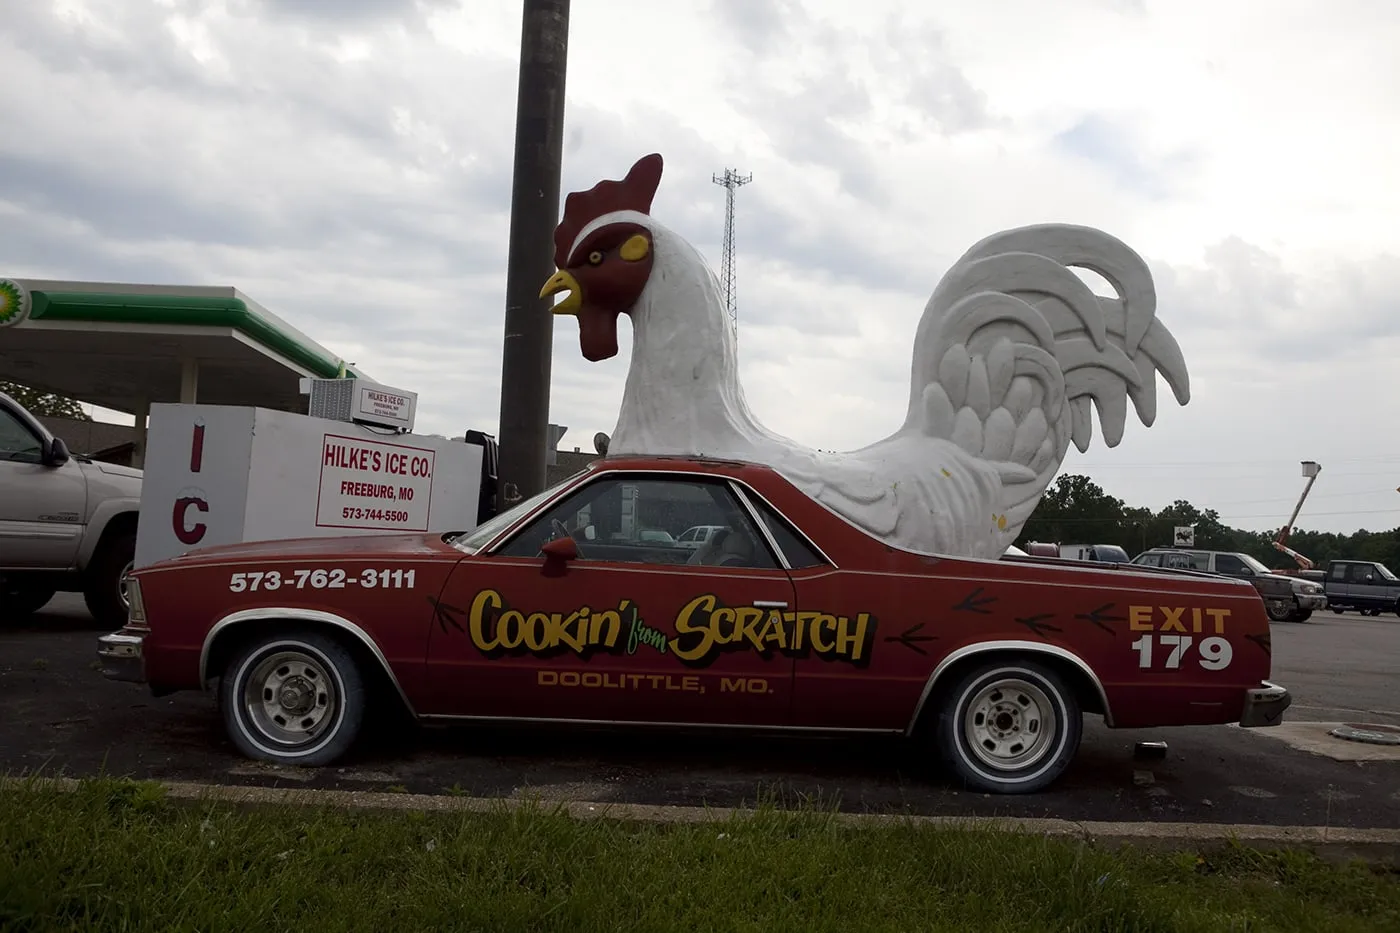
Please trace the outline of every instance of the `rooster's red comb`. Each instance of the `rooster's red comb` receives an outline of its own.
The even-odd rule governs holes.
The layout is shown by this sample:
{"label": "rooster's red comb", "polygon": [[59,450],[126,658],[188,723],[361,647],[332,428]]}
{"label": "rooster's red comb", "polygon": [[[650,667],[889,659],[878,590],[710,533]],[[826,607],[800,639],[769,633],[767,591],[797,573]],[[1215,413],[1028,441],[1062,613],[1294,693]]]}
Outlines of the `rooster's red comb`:
{"label": "rooster's red comb", "polygon": [[648,214],[662,174],[663,160],[660,154],[653,153],[640,158],[621,181],[603,180],[587,191],[570,193],[565,200],[563,216],[554,233],[555,252],[554,259],[557,268],[564,268],[568,260],[570,248],[578,235],[590,222],[608,213],[627,210]]}

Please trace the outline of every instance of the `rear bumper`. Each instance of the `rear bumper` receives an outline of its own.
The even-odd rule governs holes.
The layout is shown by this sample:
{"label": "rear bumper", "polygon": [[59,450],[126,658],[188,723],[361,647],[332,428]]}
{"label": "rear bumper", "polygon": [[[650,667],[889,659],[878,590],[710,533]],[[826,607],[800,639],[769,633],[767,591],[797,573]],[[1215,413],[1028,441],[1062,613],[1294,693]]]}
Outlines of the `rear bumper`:
{"label": "rear bumper", "polygon": [[134,683],[145,683],[145,678],[143,645],[144,636],[120,631],[99,637],[97,652],[103,676],[111,680]]}
{"label": "rear bumper", "polygon": [[1283,713],[1291,704],[1292,698],[1286,688],[1268,681],[1264,681],[1257,687],[1248,689],[1239,723],[1241,727],[1265,727],[1279,725],[1282,721]]}

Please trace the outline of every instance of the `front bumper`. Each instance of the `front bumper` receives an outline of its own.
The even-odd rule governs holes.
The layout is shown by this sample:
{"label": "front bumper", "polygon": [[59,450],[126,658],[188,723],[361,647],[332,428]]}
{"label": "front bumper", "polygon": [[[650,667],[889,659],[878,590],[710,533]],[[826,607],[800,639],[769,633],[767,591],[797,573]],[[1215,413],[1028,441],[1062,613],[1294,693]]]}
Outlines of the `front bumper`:
{"label": "front bumper", "polygon": [[145,683],[143,646],[144,635],[132,634],[124,630],[99,637],[97,652],[103,676],[111,680],[134,683]]}
{"label": "front bumper", "polygon": [[1264,680],[1258,687],[1248,689],[1239,725],[1243,727],[1267,727],[1281,724],[1284,711],[1291,705],[1292,699],[1287,688]]}
{"label": "front bumper", "polygon": [[1304,610],[1315,611],[1325,610],[1328,606],[1327,597],[1323,594],[1309,595],[1297,594],[1295,598],[1300,609]]}

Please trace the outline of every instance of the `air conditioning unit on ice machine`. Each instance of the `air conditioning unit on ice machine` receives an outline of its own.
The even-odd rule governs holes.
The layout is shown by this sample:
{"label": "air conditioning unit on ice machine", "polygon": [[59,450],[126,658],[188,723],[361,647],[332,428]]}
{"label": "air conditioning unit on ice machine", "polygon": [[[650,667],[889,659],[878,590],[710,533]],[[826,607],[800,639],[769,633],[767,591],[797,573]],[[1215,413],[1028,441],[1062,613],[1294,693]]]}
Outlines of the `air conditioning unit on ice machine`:
{"label": "air conditioning unit on ice machine", "polygon": [[308,416],[379,427],[402,433],[411,433],[415,423],[417,393],[378,384],[362,379],[328,379],[312,378],[301,380],[302,392],[310,396]]}

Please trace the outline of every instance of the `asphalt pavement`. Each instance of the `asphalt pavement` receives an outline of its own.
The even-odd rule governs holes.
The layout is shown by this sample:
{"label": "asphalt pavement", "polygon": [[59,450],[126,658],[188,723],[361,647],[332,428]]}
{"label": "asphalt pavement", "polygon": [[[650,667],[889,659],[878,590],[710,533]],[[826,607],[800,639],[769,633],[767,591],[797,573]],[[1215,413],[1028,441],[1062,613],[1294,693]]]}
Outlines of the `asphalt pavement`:
{"label": "asphalt pavement", "polygon": [[[108,682],[96,671],[95,638],[101,632],[74,597],[60,595],[48,609],[25,624],[0,630],[0,773],[80,776],[101,773],[180,781],[651,804],[738,807],[769,800],[787,805],[807,801],[854,811],[1126,821],[1140,820],[1400,828],[1400,750],[1331,739],[1322,723],[1400,723],[1400,618],[1319,613],[1306,623],[1273,625],[1274,679],[1290,688],[1296,698],[1280,729],[1246,730],[1228,726],[1118,731],[1089,718],[1079,756],[1061,782],[1047,793],[1014,797],[972,794],[927,766],[905,743],[890,740],[671,735],[561,728],[480,726],[426,729],[373,736],[340,766],[321,769],[278,769],[241,758],[227,741],[211,695],[181,694],[155,700],[143,687]],[[1134,760],[1135,741],[1166,741],[1169,752],[1160,760]]]}

